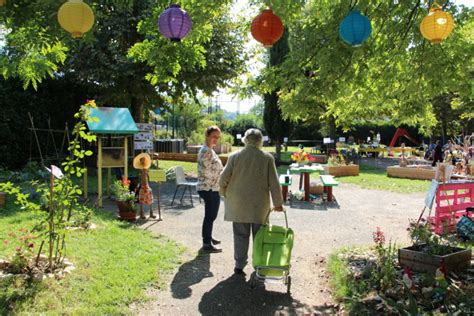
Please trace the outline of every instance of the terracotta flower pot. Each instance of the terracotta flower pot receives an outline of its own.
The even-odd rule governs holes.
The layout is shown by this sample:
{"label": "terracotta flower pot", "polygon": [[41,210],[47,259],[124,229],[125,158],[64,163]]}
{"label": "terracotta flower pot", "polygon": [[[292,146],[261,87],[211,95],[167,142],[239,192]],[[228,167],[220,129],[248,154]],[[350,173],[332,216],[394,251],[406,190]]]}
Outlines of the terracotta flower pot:
{"label": "terracotta flower pot", "polygon": [[116,201],[119,211],[119,216],[121,219],[133,221],[136,220],[136,212],[133,206],[130,202],[126,201]]}

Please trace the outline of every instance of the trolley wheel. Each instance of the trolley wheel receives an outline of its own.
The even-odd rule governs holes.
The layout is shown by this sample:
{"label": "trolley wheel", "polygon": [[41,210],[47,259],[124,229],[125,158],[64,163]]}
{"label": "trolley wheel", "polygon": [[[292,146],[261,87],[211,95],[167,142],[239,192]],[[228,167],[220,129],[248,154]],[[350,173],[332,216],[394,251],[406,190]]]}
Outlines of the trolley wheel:
{"label": "trolley wheel", "polygon": [[255,288],[256,284],[256,273],[254,272],[252,272],[249,282],[250,282],[250,288],[253,289]]}
{"label": "trolley wheel", "polygon": [[288,276],[287,279],[287,283],[286,281],[287,285],[287,294],[290,294],[291,292],[291,276]]}

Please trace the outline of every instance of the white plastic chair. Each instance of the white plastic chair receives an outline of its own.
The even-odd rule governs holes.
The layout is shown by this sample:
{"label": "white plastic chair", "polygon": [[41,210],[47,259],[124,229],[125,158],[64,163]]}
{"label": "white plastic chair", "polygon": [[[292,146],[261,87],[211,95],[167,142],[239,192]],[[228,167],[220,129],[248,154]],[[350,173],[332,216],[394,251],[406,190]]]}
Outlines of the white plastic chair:
{"label": "white plastic chair", "polygon": [[193,205],[193,201],[191,189],[191,188],[195,187],[197,191],[197,182],[193,182],[187,181],[182,167],[180,166],[175,166],[175,170],[176,180],[175,178],[176,188],[171,205],[172,207],[178,190],[180,187],[184,187],[184,189],[180,200],[181,204],[186,190],[188,190],[191,201],[192,207]]}

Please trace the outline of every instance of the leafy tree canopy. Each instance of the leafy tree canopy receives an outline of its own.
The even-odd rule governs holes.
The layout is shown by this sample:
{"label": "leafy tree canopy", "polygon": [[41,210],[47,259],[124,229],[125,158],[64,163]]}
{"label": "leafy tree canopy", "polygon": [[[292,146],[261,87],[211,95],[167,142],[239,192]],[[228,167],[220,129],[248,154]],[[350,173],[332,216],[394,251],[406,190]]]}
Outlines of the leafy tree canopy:
{"label": "leafy tree canopy", "polygon": [[[474,10],[445,3],[444,9],[453,15],[456,26],[451,36],[439,45],[432,45],[420,35],[419,24],[428,12],[426,4],[418,0],[406,1],[337,1],[323,0],[308,2],[300,16],[289,24],[291,50],[283,64],[268,68],[260,80],[262,91],[271,91],[276,87],[285,87],[280,90],[280,105],[284,115],[294,120],[333,116],[339,126],[350,128],[354,123],[389,121],[394,125],[406,124],[419,127],[427,133],[435,124],[436,120],[432,110],[431,99],[443,93],[455,92],[462,98],[472,98],[472,62],[474,47],[472,31],[474,24],[472,16]],[[338,34],[339,24],[352,8],[359,10],[371,20],[373,30],[369,40],[360,47],[354,48],[342,42]]]}
{"label": "leafy tree canopy", "polygon": [[126,0],[97,0],[88,2],[94,11],[96,21],[92,30],[81,39],[72,39],[57,23],[57,11],[64,1],[54,0],[21,0],[8,2],[6,6],[0,8],[0,22],[7,31],[5,47],[0,55],[0,64],[4,78],[16,76],[22,79],[25,88],[31,85],[36,89],[45,77],[71,76],[96,88],[96,96],[104,102],[115,105],[131,105],[140,116],[144,106],[166,106],[162,100],[174,101],[184,93],[195,95],[198,89],[208,93],[228,84],[230,79],[243,70],[242,28],[230,16],[230,1],[213,1],[211,6],[207,1],[184,0],[179,3],[193,19],[193,30],[181,43],[172,43],[160,34],[157,27],[158,16],[169,6],[169,1],[159,0],[130,1]]}

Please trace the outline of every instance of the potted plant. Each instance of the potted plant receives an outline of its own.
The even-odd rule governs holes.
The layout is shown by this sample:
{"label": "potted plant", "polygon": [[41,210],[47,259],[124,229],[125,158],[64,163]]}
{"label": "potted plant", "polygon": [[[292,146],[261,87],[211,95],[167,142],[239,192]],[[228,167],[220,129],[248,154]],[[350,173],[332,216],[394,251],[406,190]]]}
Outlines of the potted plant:
{"label": "potted plant", "polygon": [[451,246],[448,239],[443,236],[439,236],[434,234],[428,222],[419,223],[411,221],[408,229],[410,238],[412,241],[412,246],[400,249],[398,252],[398,258],[401,266],[406,266],[415,271],[435,273],[438,268],[443,267],[448,271],[457,270],[461,270],[469,267],[471,258],[471,249],[467,249]]}
{"label": "potted plant", "polygon": [[112,188],[112,192],[114,193],[119,212],[119,218],[126,220],[136,220],[135,199],[136,201],[135,193],[130,191],[129,187],[130,183],[130,180],[122,179],[122,181],[117,180],[113,183]]}
{"label": "potted plant", "polygon": [[347,150],[343,151],[339,154],[334,154],[330,155],[327,166],[325,166],[325,174],[336,176],[359,176],[359,165],[355,163],[356,158],[357,154],[353,148],[352,152]]}

